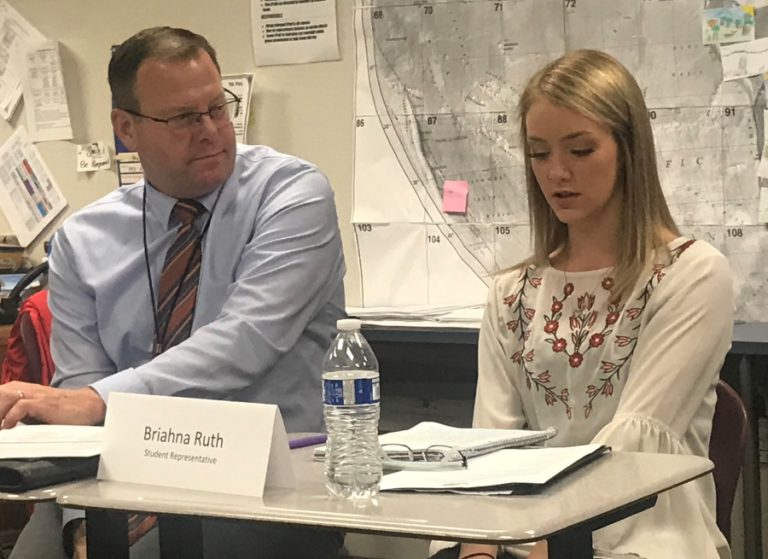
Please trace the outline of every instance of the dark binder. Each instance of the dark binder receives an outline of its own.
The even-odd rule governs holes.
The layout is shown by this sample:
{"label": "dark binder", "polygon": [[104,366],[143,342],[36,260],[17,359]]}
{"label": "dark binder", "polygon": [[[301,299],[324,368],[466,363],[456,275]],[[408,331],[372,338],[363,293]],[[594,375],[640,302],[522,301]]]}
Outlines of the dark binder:
{"label": "dark binder", "polygon": [[472,489],[479,492],[486,491],[496,491],[508,495],[525,495],[537,493],[550,486],[569,474],[578,470],[606,455],[611,451],[610,447],[603,445],[592,452],[575,461],[569,466],[561,470],[546,482],[541,484],[531,483],[513,483],[488,487],[476,487]]}
{"label": "dark binder", "polygon": [[78,480],[96,476],[99,462],[99,456],[83,458],[47,458],[25,459],[0,459],[0,491],[12,493],[18,493],[39,488]]}

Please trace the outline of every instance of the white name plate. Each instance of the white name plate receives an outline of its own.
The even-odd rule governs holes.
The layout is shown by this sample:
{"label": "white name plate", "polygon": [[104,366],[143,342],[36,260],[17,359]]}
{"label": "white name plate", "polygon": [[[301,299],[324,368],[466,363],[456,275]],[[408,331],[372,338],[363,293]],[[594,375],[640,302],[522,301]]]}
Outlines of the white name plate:
{"label": "white name plate", "polygon": [[111,393],[108,400],[103,444],[98,474],[98,479],[261,497],[266,487],[293,488],[295,481],[287,438],[279,408],[274,405],[120,393]]}

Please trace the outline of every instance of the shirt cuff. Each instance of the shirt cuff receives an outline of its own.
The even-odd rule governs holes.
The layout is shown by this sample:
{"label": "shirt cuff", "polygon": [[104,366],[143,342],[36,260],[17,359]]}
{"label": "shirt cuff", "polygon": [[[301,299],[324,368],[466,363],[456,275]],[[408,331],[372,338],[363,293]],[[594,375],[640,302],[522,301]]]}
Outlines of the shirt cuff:
{"label": "shirt cuff", "polygon": [[95,382],[90,385],[101,397],[108,406],[109,393],[116,392],[147,394],[151,393],[148,388],[135,372],[135,368],[127,368]]}

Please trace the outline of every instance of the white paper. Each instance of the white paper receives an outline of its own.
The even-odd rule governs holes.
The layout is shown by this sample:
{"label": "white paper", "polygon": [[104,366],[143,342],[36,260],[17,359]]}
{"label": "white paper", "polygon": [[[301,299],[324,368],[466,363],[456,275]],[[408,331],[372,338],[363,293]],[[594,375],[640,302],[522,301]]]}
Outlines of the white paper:
{"label": "white paper", "polygon": [[304,63],[339,59],[336,16],[336,0],[251,0],[252,41],[256,66]]}
{"label": "white paper", "polygon": [[15,428],[0,430],[0,459],[48,458],[59,457],[88,457],[100,455],[103,436],[103,426],[41,425],[19,425]]}
{"label": "white paper", "polygon": [[753,41],[721,46],[720,49],[723,74],[723,80],[728,81],[747,77],[765,73],[768,69],[768,38],[763,38]]}
{"label": "white paper", "polygon": [[762,8],[768,5],[768,0],[736,0],[737,3],[742,6],[751,6],[756,9]]}
{"label": "white paper", "polygon": [[31,143],[25,129],[21,126],[0,148],[0,206],[11,228],[18,238],[20,245],[26,247],[67,206],[67,202],[36,146]]}
{"label": "white paper", "polygon": [[540,431],[513,429],[498,429],[460,428],[429,421],[419,423],[410,429],[384,434],[379,437],[380,444],[400,444],[409,446],[413,450],[425,449],[430,446],[437,445],[452,446],[460,449],[477,447],[492,443],[497,443],[501,441],[528,440],[532,437],[542,437],[550,438],[556,434],[555,430]]}
{"label": "white paper", "polygon": [[127,186],[135,183],[143,178],[143,169],[137,152],[124,152],[116,155],[117,166],[119,181],[119,186]]}
{"label": "white paper", "polygon": [[22,52],[25,44],[44,41],[45,37],[35,28],[5,0],[0,0],[0,114],[4,119],[9,120],[22,96],[22,88],[20,73],[17,69],[17,53]]}
{"label": "white paper", "polygon": [[108,148],[105,142],[98,141],[87,144],[81,144],[77,146],[77,172],[86,172],[107,169],[111,166],[111,160]]}
{"label": "white paper", "polygon": [[135,394],[111,393],[108,402],[103,446],[98,474],[98,479],[261,497],[266,487],[293,487],[295,483],[287,436],[278,407],[274,405]]}
{"label": "white paper", "polygon": [[73,138],[58,42],[52,39],[38,43],[28,44],[20,57],[22,64],[22,85],[24,96],[28,130],[33,141],[68,140]]}
{"label": "white paper", "polygon": [[405,470],[384,475],[380,487],[382,491],[403,489],[434,490],[467,489],[477,487],[492,487],[511,483],[544,484],[573,464],[599,449],[601,445],[591,444],[579,446],[532,449],[508,449],[469,459],[467,469],[454,469],[419,471]]}
{"label": "white paper", "polygon": [[247,131],[251,98],[253,78],[253,74],[239,74],[237,75],[226,75],[222,76],[222,83],[223,87],[229,90],[241,99],[240,110],[239,114],[233,121],[234,129],[237,143],[247,143]]}

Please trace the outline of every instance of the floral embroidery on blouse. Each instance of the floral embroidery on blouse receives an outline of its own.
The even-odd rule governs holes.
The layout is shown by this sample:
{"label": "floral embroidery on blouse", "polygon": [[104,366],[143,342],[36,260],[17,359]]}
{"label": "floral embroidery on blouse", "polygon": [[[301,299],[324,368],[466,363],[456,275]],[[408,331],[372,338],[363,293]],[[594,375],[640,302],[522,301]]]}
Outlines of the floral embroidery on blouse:
{"label": "floral embroidery on blouse", "polygon": [[[536,309],[526,303],[536,300],[536,291],[542,284],[543,278],[534,267],[525,267],[513,292],[501,299],[512,318],[506,322],[506,329],[511,332],[521,347],[511,355],[511,360],[520,367],[527,388],[541,394],[547,406],[561,405],[569,421],[574,416],[573,403],[569,389],[557,384],[562,375],[578,375],[586,356],[597,351],[605,351],[610,343],[616,355],[600,360],[597,382],[590,382],[583,390],[585,397],[582,407],[584,418],[588,420],[599,395],[610,399],[614,394],[615,385],[628,367],[637,345],[641,318],[655,289],[665,276],[667,270],[694,241],[690,240],[670,251],[670,262],[665,265],[654,265],[650,277],[639,292],[627,303],[605,303],[603,319],[599,319],[601,309],[595,307],[595,292],[597,288],[610,292],[614,282],[613,277],[605,276],[591,293],[575,294],[574,284],[565,278],[561,295],[553,295],[550,309]],[[540,328],[544,341],[563,363],[556,373],[536,368],[536,351],[544,351],[543,346],[527,347],[533,328],[539,328],[539,322],[532,326],[536,314],[542,312],[543,324]],[[566,302],[573,303],[573,297],[577,297],[568,317],[564,316]]]}
{"label": "floral embroidery on blouse", "polygon": [[532,289],[537,289],[541,284],[542,281],[540,277],[529,277],[531,269],[527,266],[521,279],[521,286],[518,292],[503,299],[503,304],[510,308],[512,313],[516,318],[506,323],[507,328],[513,332],[517,332],[518,328],[520,329],[519,338],[524,341],[527,340],[528,334],[527,328],[530,322],[535,317],[535,310],[532,308],[527,308],[522,305],[522,301],[526,296],[526,289],[529,285]]}

